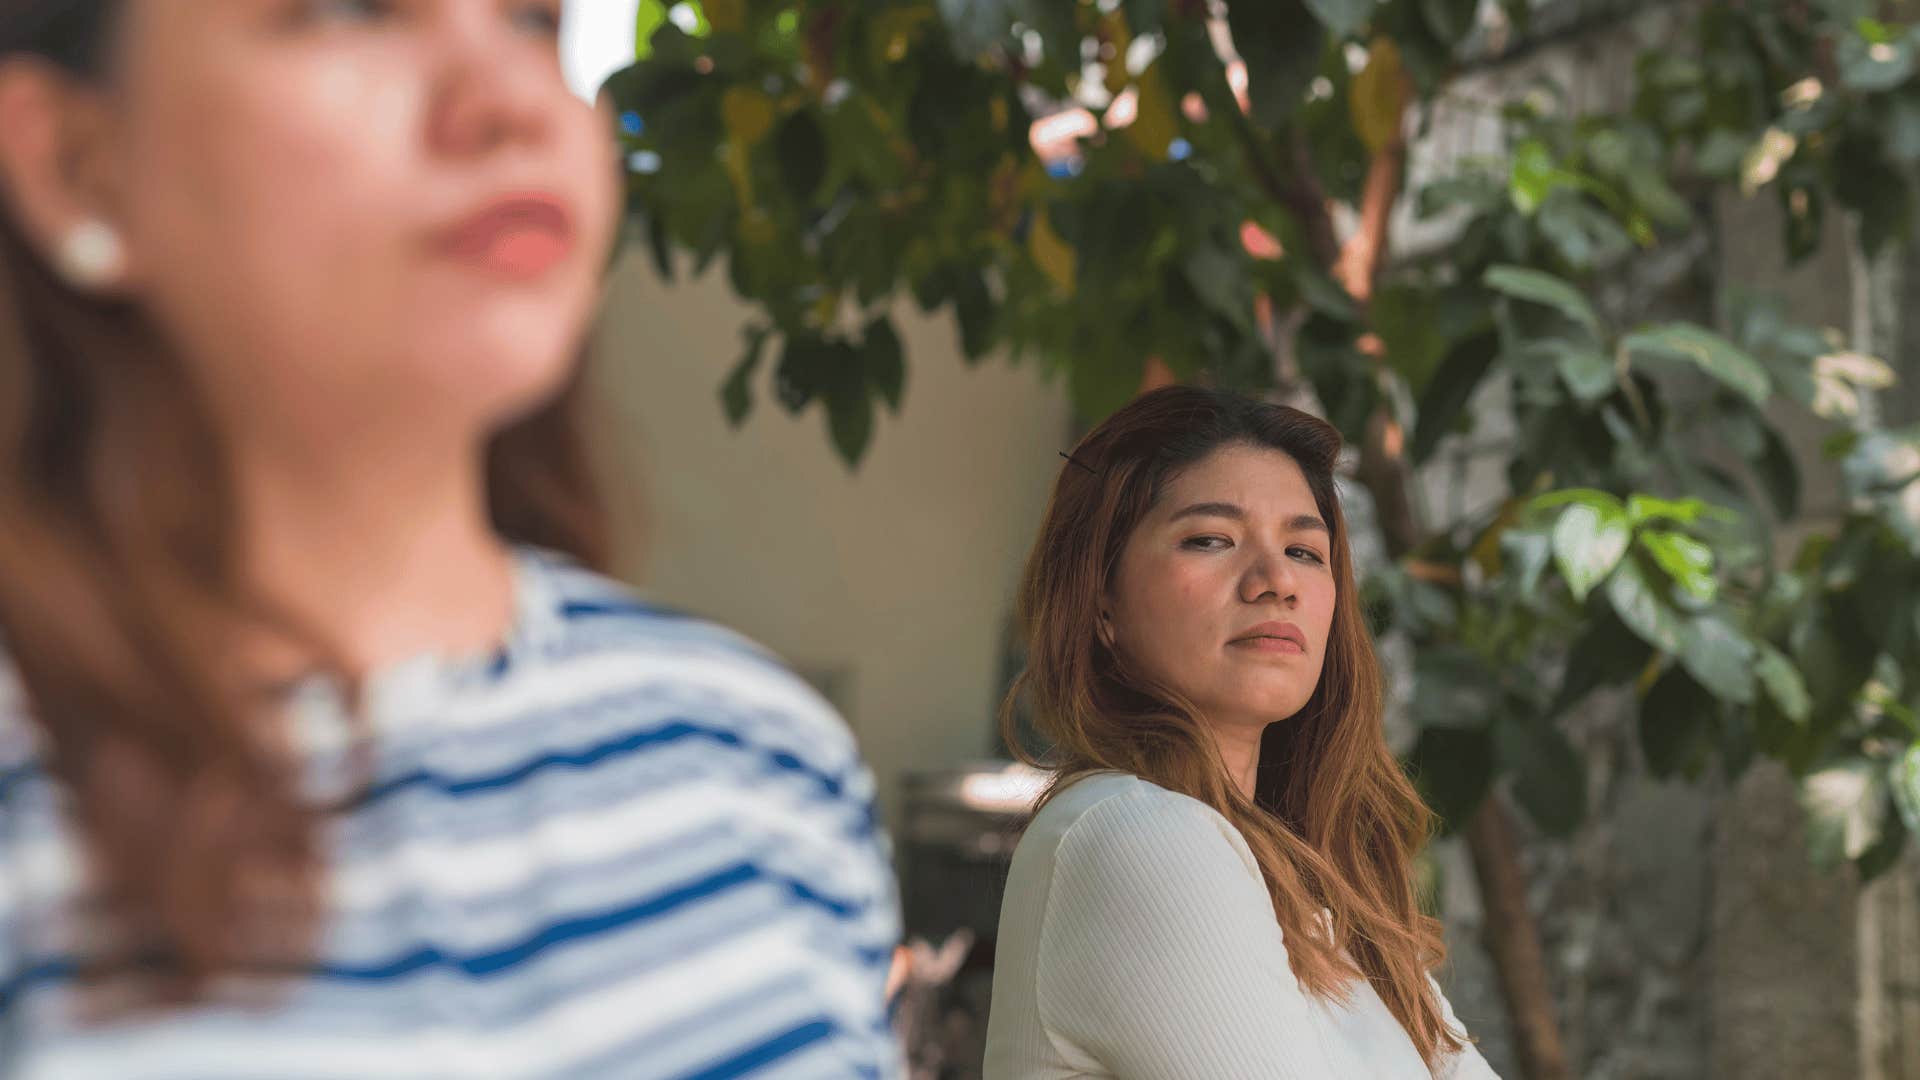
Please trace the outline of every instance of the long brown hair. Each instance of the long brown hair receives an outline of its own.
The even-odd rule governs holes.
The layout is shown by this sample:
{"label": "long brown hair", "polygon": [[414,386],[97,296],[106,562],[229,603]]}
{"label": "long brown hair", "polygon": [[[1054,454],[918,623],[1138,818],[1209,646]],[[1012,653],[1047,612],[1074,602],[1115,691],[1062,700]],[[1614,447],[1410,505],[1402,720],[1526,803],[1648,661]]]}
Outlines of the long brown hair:
{"label": "long brown hair", "polygon": [[[141,961],[140,999],[188,1000],[203,994],[211,977],[257,964],[296,961],[311,945],[319,913],[318,813],[299,794],[297,766],[265,700],[232,672],[230,644],[263,626],[293,632],[245,594],[236,564],[238,507],[222,435],[172,347],[138,305],[82,294],[61,281],[0,207],[0,618],[0,636],[47,747],[46,766],[72,795],[103,906],[83,935],[96,954],[81,959],[91,972]],[[610,536],[578,416],[582,395],[577,376],[555,401],[492,440],[486,462],[492,522],[504,538],[558,549],[597,569],[609,562]],[[0,0],[0,62],[30,54],[83,81],[104,77],[120,0]],[[328,649],[314,642],[315,659],[324,665]]]}
{"label": "long brown hair", "polygon": [[[1302,411],[1205,388],[1175,386],[1144,394],[1086,435],[1061,469],[1019,593],[1019,616],[1028,637],[1028,663],[1001,711],[1004,734],[1017,755],[1054,771],[1040,805],[1090,771],[1119,770],[1199,800],[1224,815],[1243,835],[1262,870],[1297,978],[1310,993],[1337,999],[1355,974],[1368,978],[1426,1060],[1463,1044],[1447,1023],[1426,973],[1445,955],[1439,924],[1418,907],[1411,860],[1430,836],[1432,817],[1384,742],[1382,676],[1355,587],[1349,539],[1333,473],[1342,440],[1334,427]],[[1301,712],[1266,729],[1251,801],[1232,783],[1196,709],[1171,689],[1148,682],[1096,633],[1102,595],[1111,583],[1127,540],[1175,476],[1222,448],[1249,444],[1283,451],[1303,469],[1323,519],[1330,523],[1337,600],[1319,685]],[[1028,702],[1039,747],[1017,729],[1015,704]],[[1331,911],[1331,936],[1321,924],[1321,908]],[[1359,971],[1340,954],[1345,946]]]}

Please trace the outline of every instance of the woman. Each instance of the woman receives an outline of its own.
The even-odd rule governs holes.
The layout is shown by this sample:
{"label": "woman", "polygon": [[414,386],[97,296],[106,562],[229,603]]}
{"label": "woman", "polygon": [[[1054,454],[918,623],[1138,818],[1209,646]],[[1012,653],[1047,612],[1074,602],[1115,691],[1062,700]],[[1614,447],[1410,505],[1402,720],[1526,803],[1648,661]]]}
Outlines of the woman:
{"label": "woman", "polygon": [[608,119],[568,94],[556,49],[558,0],[0,0],[0,641],[0,1075],[145,1077],[893,1075],[881,990],[897,918],[864,770],[838,717],[766,654],[724,630],[647,607],[592,571],[607,558],[603,511],[582,465],[576,365],[619,214],[619,181]]}
{"label": "woman", "polygon": [[1047,1078],[1381,1080],[1492,1077],[1426,972],[1443,954],[1437,923],[1417,908],[1410,861],[1427,834],[1429,816],[1383,741],[1381,680],[1360,606],[1333,471],[1341,440],[1330,426],[1299,411],[1204,389],[1177,386],[1145,394],[1087,435],[1060,474],[1020,594],[1030,662],[1012,697],[1027,694],[1054,778],[1015,854],[1000,924],[986,1067],[988,1080]]}

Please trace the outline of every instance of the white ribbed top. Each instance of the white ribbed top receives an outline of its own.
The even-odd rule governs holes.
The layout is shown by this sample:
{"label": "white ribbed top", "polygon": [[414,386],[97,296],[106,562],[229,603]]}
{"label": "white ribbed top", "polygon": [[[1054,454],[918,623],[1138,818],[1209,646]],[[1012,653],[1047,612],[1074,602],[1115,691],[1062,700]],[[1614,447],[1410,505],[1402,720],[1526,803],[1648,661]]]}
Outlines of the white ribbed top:
{"label": "white ribbed top", "polygon": [[1399,1080],[1499,1080],[1472,1045],[1431,1073],[1406,1033],[1368,982],[1356,979],[1343,1002],[1306,995],[1289,967],[1283,936],[1255,859],[1242,836],[1223,816],[1200,802],[1130,775],[1102,772],[1075,782],[1039,812],[1015,852],[1000,922],[985,1068],[985,1080],[1060,1080],[1095,1076],[1134,1080]]}

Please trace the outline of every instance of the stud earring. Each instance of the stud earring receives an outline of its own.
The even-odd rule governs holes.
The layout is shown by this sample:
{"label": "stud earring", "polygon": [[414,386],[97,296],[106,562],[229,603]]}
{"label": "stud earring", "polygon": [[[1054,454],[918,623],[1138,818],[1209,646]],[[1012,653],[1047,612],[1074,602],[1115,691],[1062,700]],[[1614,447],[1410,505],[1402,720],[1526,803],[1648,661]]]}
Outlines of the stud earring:
{"label": "stud earring", "polygon": [[56,260],[59,273],[75,288],[90,291],[106,290],[118,285],[126,273],[126,254],[124,244],[117,230],[99,219],[90,219],[72,227],[60,243]]}

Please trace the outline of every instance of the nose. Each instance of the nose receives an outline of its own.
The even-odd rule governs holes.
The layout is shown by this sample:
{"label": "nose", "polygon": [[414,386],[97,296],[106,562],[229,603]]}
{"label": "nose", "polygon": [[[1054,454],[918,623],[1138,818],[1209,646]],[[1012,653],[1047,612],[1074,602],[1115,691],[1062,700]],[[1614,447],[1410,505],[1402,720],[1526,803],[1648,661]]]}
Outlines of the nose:
{"label": "nose", "polygon": [[506,24],[489,5],[454,5],[440,31],[429,121],[429,142],[436,152],[451,157],[481,157],[515,146],[539,146],[550,134],[555,109],[567,99],[557,65],[549,69],[538,61],[528,39]]}
{"label": "nose", "polygon": [[1240,581],[1239,594],[1244,603],[1255,604],[1272,597],[1288,607],[1297,603],[1297,584],[1294,565],[1282,554],[1262,553],[1250,560]]}

